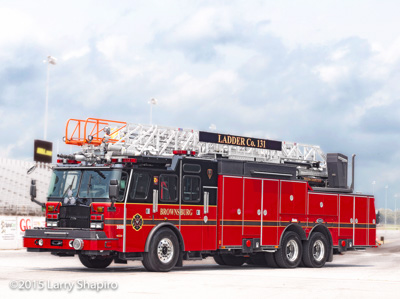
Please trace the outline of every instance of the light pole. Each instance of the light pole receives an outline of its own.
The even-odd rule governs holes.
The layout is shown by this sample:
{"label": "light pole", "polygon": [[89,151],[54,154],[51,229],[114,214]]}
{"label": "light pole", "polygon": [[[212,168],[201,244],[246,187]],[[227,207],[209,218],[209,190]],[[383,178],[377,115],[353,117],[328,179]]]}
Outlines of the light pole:
{"label": "light pole", "polygon": [[154,106],[157,105],[158,102],[157,99],[153,98],[148,102],[150,105],[150,124],[152,124],[152,110],[153,104]]}
{"label": "light pole", "polygon": [[387,201],[388,189],[388,185],[385,186],[386,191],[385,202],[385,228],[386,230],[387,220]]}
{"label": "light pole", "polygon": [[394,195],[395,203],[394,216],[395,220],[394,218],[395,224],[395,228],[397,228],[397,197],[399,197],[399,194],[396,194]]}
{"label": "light pole", "polygon": [[46,140],[47,136],[47,130],[48,112],[48,106],[49,88],[49,80],[50,68],[50,64],[55,65],[56,65],[56,63],[57,59],[49,55],[46,60],[42,61],[45,63],[47,63],[47,71],[46,90],[46,98],[45,111],[44,130],[44,140]]}

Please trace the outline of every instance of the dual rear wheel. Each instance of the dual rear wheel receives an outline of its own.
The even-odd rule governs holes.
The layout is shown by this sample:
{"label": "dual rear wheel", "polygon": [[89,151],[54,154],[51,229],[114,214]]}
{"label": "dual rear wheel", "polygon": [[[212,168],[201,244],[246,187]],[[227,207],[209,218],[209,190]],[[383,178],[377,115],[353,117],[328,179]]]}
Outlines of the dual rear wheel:
{"label": "dual rear wheel", "polygon": [[324,266],[328,258],[329,250],[330,249],[328,241],[324,234],[317,232],[313,233],[308,240],[302,242],[300,237],[296,232],[289,231],[283,236],[280,249],[273,253],[258,254],[250,257],[247,261],[245,257],[229,255],[215,255],[214,259],[218,265],[240,266],[245,262],[256,265],[267,265],[273,268],[295,268],[299,266],[303,266],[317,268]]}
{"label": "dual rear wheel", "polygon": [[286,232],[282,240],[282,244],[280,249],[266,259],[272,267],[273,261],[275,261],[277,266],[284,268],[294,268],[300,265],[303,265],[307,267],[319,268],[324,266],[328,258],[330,248],[329,243],[325,235],[319,232],[313,232],[307,241],[301,242],[299,235],[294,232]]}

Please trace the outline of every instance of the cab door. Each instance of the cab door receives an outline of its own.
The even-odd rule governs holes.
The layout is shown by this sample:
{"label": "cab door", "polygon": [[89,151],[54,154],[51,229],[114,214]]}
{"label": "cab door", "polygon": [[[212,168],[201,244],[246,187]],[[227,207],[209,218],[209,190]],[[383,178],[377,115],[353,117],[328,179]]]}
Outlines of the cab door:
{"label": "cab door", "polygon": [[201,185],[202,187],[201,172],[201,166],[195,163],[185,161],[181,161],[182,165],[181,180],[180,217],[179,226],[185,245],[185,251],[202,251],[203,235],[203,221],[202,217],[204,206],[204,200]]}

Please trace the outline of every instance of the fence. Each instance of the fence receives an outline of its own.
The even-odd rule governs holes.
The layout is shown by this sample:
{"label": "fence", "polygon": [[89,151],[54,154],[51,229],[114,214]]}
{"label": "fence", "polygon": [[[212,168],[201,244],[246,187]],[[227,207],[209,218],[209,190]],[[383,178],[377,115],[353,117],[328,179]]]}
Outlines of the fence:
{"label": "fence", "polygon": [[36,180],[37,190],[37,201],[45,202],[51,175],[50,164],[38,163],[36,169],[31,174],[27,174],[27,171],[36,163],[33,162],[0,158],[0,215],[43,215],[42,208],[30,200],[30,192],[29,192],[32,179]]}

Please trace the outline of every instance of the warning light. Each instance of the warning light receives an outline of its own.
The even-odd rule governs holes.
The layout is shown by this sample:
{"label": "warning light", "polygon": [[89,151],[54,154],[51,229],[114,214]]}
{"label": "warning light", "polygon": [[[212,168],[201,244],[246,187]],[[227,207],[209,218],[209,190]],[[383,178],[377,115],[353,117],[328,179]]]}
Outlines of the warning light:
{"label": "warning light", "polygon": [[125,158],[127,159],[122,159],[122,162],[125,163],[137,163],[137,159],[133,158]]}
{"label": "warning light", "polygon": [[246,242],[246,246],[249,247],[251,247],[251,240],[247,240]]}
{"label": "warning light", "polygon": [[341,243],[342,247],[345,247],[346,245],[346,241],[344,240],[343,239]]}

